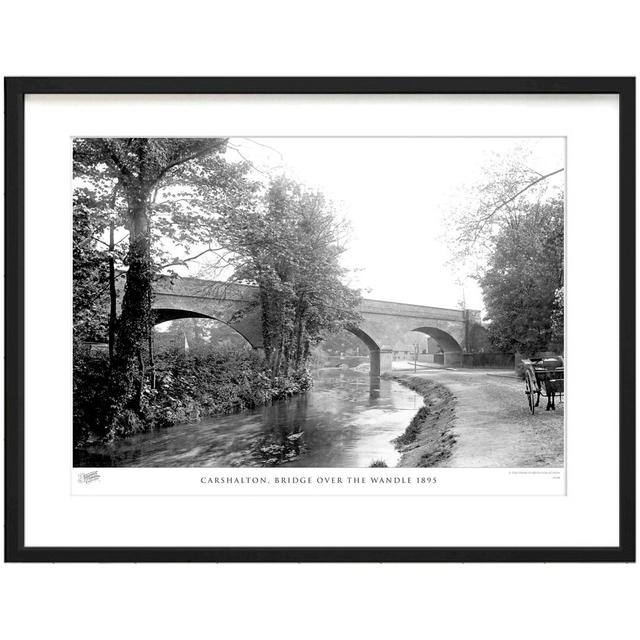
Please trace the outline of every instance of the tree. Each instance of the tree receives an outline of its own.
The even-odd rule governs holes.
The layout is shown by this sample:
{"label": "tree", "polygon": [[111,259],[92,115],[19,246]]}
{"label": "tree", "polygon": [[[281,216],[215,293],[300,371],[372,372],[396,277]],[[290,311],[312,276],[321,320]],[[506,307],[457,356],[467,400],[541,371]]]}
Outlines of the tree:
{"label": "tree", "polygon": [[495,238],[495,248],[488,262],[488,267],[479,280],[482,287],[489,325],[489,339],[498,350],[506,352],[519,352],[526,355],[559,347],[553,344],[558,334],[562,318],[557,291],[563,288],[563,257],[564,227],[562,202],[557,200],[549,203],[521,205],[517,216],[502,228]]}
{"label": "tree", "polygon": [[564,347],[564,285],[556,290],[553,310],[551,320],[552,339],[561,351]]}
{"label": "tree", "polygon": [[[329,333],[357,321],[358,294],[345,286],[339,261],[345,228],[321,194],[310,192],[285,178],[274,182],[267,189],[253,178],[248,162],[228,162],[223,156],[226,140],[156,139],[78,139],[74,141],[74,185],[77,255],[76,273],[86,290],[84,318],[91,319],[91,309],[111,307],[107,331],[111,354],[107,385],[101,383],[97,411],[93,411],[94,400],[83,405],[83,423],[94,429],[102,437],[109,438],[144,428],[145,416],[150,409],[147,378],[153,379],[152,340],[152,283],[159,274],[171,274],[206,260],[210,269],[224,269],[224,280],[257,283],[264,317],[265,348],[273,377],[287,378],[292,372],[304,371],[310,348]],[[124,280],[120,316],[116,319],[115,278]],[[103,310],[100,336],[104,336],[105,315]]]}
{"label": "tree", "polygon": [[330,334],[358,321],[359,292],[352,290],[344,284],[345,269],[341,267],[339,260],[344,248],[345,225],[339,221],[330,204],[320,193],[308,191],[296,183],[283,177],[271,182],[260,206],[248,211],[234,211],[222,219],[219,228],[219,241],[229,252],[228,259],[235,269],[234,280],[258,285],[265,355],[273,376],[285,375],[305,367],[312,347]]}
{"label": "tree", "polygon": [[[76,342],[89,341],[107,341],[109,346],[109,359],[112,363],[117,323],[117,310],[116,271],[122,271],[128,248],[128,234],[124,232],[119,240],[115,240],[116,227],[122,226],[124,206],[118,193],[118,184],[105,171],[105,167],[92,166],[76,167],[78,180],[73,193],[73,269],[74,291],[74,337]],[[90,325],[106,325],[108,330],[94,328],[93,332],[89,329]],[[108,295],[109,304],[105,306],[105,299]],[[104,237],[108,231],[108,241]]]}
{"label": "tree", "polygon": [[74,174],[79,175],[103,171],[106,178],[115,181],[126,203],[124,221],[130,235],[125,263],[127,267],[125,287],[111,365],[109,392],[109,405],[105,411],[103,428],[107,433],[114,428],[113,422],[124,407],[139,408],[144,380],[144,365],[142,355],[142,347],[148,337],[151,325],[152,282],[155,270],[151,252],[151,205],[159,187],[176,169],[189,162],[225,149],[226,139],[150,138],[96,138],[74,140]]}
{"label": "tree", "polygon": [[448,227],[448,241],[453,251],[451,263],[460,275],[476,277],[481,274],[495,247],[496,238],[504,228],[517,222],[523,207],[553,200],[564,200],[564,191],[559,181],[564,171],[560,165],[538,170],[533,168],[529,150],[514,146],[508,154],[500,155],[494,154],[483,168],[480,178],[473,184],[464,185],[464,199],[451,213]]}
{"label": "tree", "polygon": [[516,146],[501,154],[494,154],[482,169],[480,177],[475,184],[465,185],[463,203],[454,209],[448,226],[453,254],[451,265],[459,275],[478,280],[483,290],[487,319],[492,320],[488,335],[495,348],[506,352],[520,351],[527,354],[550,347],[559,334],[552,332],[552,312],[562,324],[555,290],[562,287],[563,271],[563,203],[564,199],[562,158],[560,154],[542,169],[532,159],[532,148]]}
{"label": "tree", "polygon": [[73,309],[74,321],[73,332],[76,348],[80,342],[98,342],[106,340],[108,317],[105,311],[104,298],[108,288],[108,274],[104,251],[98,248],[99,236],[103,234],[108,224],[108,219],[96,201],[95,194],[85,187],[74,192],[73,205]]}

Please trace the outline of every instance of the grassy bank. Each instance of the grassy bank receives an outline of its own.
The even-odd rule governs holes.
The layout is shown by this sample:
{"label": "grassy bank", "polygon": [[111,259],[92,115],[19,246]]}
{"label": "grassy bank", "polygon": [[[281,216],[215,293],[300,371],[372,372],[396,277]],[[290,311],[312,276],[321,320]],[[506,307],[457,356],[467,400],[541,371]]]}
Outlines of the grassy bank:
{"label": "grassy bank", "polygon": [[[198,354],[171,352],[157,356],[155,385],[152,387],[146,378],[139,410],[125,409],[118,419],[115,433],[109,434],[110,439],[129,436],[138,433],[185,423],[196,422],[208,416],[229,414],[267,404],[275,400],[306,391],[312,383],[310,374],[304,369],[286,376],[271,377],[263,358],[253,351],[238,349],[220,349]],[[105,353],[87,359],[75,353],[74,380],[74,439],[76,448],[105,439],[95,428],[107,401],[108,363]]]}
{"label": "grassy bank", "polygon": [[429,379],[415,376],[392,374],[388,377],[420,394],[424,400],[424,406],[420,408],[403,434],[393,441],[401,456],[398,467],[428,467],[443,466],[451,456],[456,441],[453,432],[454,406],[455,398],[451,392],[443,386]]}

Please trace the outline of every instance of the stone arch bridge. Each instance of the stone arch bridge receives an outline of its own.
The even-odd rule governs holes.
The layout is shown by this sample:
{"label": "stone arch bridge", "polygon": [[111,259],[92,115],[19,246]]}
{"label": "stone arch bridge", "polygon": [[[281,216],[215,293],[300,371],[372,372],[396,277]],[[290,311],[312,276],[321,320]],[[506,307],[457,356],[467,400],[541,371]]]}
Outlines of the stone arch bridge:
{"label": "stone arch bridge", "polygon": [[[427,334],[438,342],[444,353],[444,365],[462,365],[462,353],[472,348],[469,342],[472,325],[479,324],[479,311],[450,309],[409,304],[363,299],[360,310],[363,320],[358,327],[348,329],[363,341],[369,349],[371,375],[375,376],[391,370],[394,347],[399,346],[405,333],[415,331]],[[260,311],[256,306],[257,288],[249,286],[191,278],[176,278],[162,277],[154,286],[155,295],[153,305],[157,323],[189,317],[211,318],[225,323],[239,333],[255,348],[262,348],[262,335]]]}

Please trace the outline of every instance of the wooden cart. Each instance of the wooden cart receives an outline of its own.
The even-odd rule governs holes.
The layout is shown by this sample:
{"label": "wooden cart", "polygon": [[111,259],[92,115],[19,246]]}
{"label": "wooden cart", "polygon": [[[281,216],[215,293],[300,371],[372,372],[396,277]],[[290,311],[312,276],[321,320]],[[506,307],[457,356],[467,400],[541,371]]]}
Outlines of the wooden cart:
{"label": "wooden cart", "polygon": [[540,396],[548,398],[546,410],[555,410],[555,398],[559,396],[560,402],[564,394],[564,363],[563,356],[554,356],[526,359],[522,360],[525,379],[525,391],[529,408],[532,414],[536,413],[535,408],[539,406]]}

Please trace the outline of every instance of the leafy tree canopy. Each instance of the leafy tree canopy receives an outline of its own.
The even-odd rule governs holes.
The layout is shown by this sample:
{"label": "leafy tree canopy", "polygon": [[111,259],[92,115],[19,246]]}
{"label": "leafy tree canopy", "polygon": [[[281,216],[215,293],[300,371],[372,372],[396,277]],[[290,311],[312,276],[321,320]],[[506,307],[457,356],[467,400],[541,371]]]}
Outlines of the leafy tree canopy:
{"label": "leafy tree canopy", "polygon": [[235,270],[234,279],[259,286],[265,350],[270,364],[275,374],[302,366],[308,358],[310,348],[328,335],[358,321],[357,306],[361,295],[344,284],[346,270],[340,265],[340,257],[345,249],[346,224],[340,221],[331,205],[322,194],[305,189],[294,181],[281,177],[271,182],[261,203],[252,210],[235,210],[220,221],[219,240],[230,253],[228,260]]}
{"label": "leafy tree canopy", "polygon": [[552,344],[561,336],[563,323],[563,309],[558,292],[563,288],[563,252],[564,234],[563,203],[557,200],[548,203],[521,206],[517,217],[503,227],[495,238],[495,248],[490,258],[485,273],[480,277],[488,318],[491,322],[489,326],[489,337],[496,348],[505,352],[518,352],[529,355],[561,346]]}

